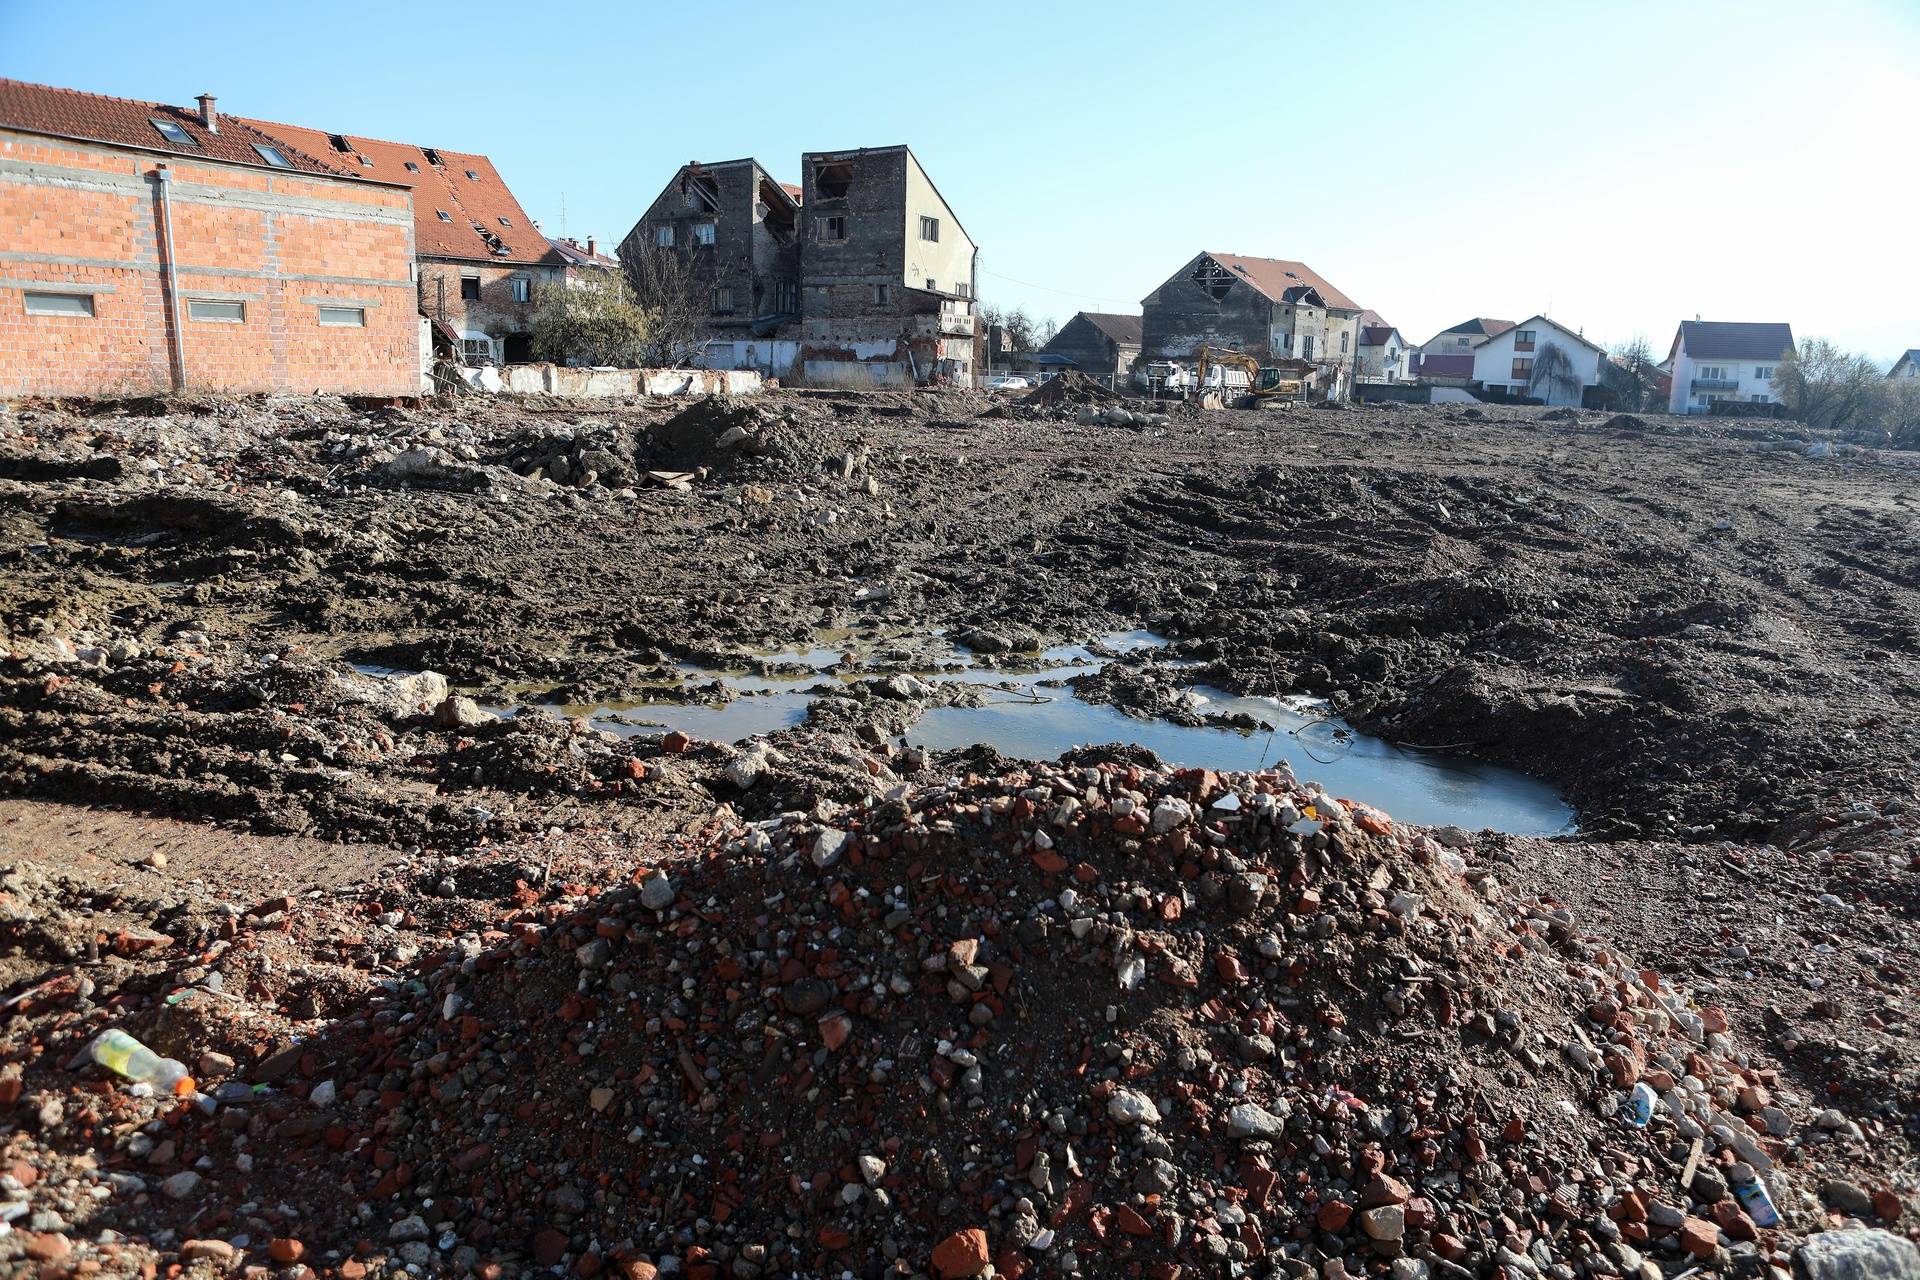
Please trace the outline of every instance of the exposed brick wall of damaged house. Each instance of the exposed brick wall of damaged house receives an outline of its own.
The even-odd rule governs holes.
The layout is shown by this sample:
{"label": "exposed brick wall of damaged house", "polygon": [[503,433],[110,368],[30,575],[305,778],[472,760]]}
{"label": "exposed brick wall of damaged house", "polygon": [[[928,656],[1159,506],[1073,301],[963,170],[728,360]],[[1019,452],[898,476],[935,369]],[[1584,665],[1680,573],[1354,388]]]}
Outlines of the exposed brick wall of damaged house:
{"label": "exposed brick wall of damaged house", "polygon": [[[531,359],[531,328],[536,290],[558,277],[558,269],[522,264],[502,264],[422,259],[418,265],[418,302],[421,313],[462,335],[472,335],[466,354],[472,358],[515,363]],[[478,343],[485,343],[489,349],[482,351]]]}
{"label": "exposed brick wall of damaged house", "polygon": [[[57,138],[0,127],[0,353],[0,396],[137,393],[171,388],[178,359],[188,389],[406,395],[419,392],[419,333],[411,271],[413,215],[407,191],[389,186]],[[163,263],[162,205],[155,172],[167,166],[180,320],[177,357]]]}

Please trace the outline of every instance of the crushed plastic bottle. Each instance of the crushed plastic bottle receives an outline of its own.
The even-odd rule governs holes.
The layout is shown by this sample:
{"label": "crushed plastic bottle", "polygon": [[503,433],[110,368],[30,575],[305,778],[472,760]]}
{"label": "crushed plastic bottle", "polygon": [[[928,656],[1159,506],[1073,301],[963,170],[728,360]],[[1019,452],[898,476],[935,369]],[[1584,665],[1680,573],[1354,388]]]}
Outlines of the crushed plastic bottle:
{"label": "crushed plastic bottle", "polygon": [[194,1092],[194,1082],[185,1065],[177,1060],[159,1056],[128,1033],[117,1029],[110,1029],[102,1032],[89,1043],[85,1052],[92,1061],[131,1081],[150,1084],[158,1094],[188,1094]]}
{"label": "crushed plastic bottle", "polygon": [[1750,1166],[1742,1162],[1731,1167],[1728,1172],[1728,1180],[1735,1198],[1757,1227],[1766,1228],[1778,1225],[1780,1218],[1776,1207],[1766,1186]]}
{"label": "crushed plastic bottle", "polygon": [[1651,1120],[1657,1101],[1656,1093],[1645,1081],[1635,1085],[1634,1089],[1625,1096],[1620,1107],[1621,1118],[1636,1127],[1645,1127]]}

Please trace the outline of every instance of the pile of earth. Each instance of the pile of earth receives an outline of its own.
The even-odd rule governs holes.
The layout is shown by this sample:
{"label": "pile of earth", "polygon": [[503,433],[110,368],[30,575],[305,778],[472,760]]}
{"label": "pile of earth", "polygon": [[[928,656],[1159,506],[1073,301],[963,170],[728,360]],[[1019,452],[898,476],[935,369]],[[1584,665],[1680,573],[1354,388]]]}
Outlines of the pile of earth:
{"label": "pile of earth", "polygon": [[1023,397],[1020,403],[1037,408],[1051,408],[1100,404],[1118,404],[1127,398],[1084,373],[1068,370],[1046,381]]}
{"label": "pile of earth", "polygon": [[[1437,1277],[1614,1275],[1649,1280],[1703,1266],[1738,1275],[1782,1275],[1792,1238],[1853,1218],[1897,1217],[1905,1207],[1884,1183],[1904,1146],[1794,1091],[1710,1008],[1579,933],[1566,910],[1512,899],[1461,832],[1423,833],[1296,783],[1289,773],[1166,772],[1084,754],[1065,762],[742,823],[723,808],[704,827],[624,864],[621,888],[578,884],[454,940],[358,1008],[219,1091],[214,1107],[165,1106],[162,1127],[121,1127],[98,1159],[117,1170],[136,1155],[192,1208],[196,1233],[296,1235],[308,1256],[357,1268],[492,1274],[532,1266],[641,1276],[1148,1274]],[[118,1226],[137,1235],[178,1223],[182,1204],[133,1199]],[[1736,1194],[1763,1178],[1783,1225],[1762,1225]],[[1624,1095],[1644,1083],[1657,1100],[1644,1127],[1621,1116]],[[165,1160],[128,1144],[147,1131],[166,1134]],[[1857,1235],[1862,1247],[1899,1248],[1878,1231]],[[296,1221],[262,1208],[299,1204]]]}

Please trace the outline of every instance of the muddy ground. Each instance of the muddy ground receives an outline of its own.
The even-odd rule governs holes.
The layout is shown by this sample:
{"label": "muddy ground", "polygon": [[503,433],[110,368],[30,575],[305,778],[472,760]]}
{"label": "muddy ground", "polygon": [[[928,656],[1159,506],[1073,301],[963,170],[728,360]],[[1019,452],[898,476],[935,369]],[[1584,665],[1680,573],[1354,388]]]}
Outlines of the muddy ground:
{"label": "muddy ground", "polygon": [[[1083,689],[1145,712],[1183,684],[1323,698],[1350,723],[1391,740],[1512,765],[1564,787],[1581,831],[1559,839],[1481,836],[1480,851],[1517,890],[1563,905],[1589,933],[1694,981],[1740,1018],[1797,1086],[1871,1114],[1884,1172],[1915,1142],[1912,1000],[1920,862],[1915,757],[1920,741],[1920,454],[1807,451],[1792,426],[1443,405],[1192,411],[1113,426],[1076,409],[973,394],[784,393],[691,406],[485,402],[366,410],[327,400],[16,406],[0,413],[0,791],[0,859],[140,907],[128,915],[386,883],[467,923],[555,881],[551,864],[702,827],[720,807],[743,820],[854,802],[901,782],[997,767],[990,750],[934,759],[889,745],[930,696],[882,685],[935,632],[1017,669],[1040,646],[1144,627],[1173,639],[1180,671],[1145,653]],[[498,720],[348,665],[438,673],[482,703],[616,703],[678,681],[677,662],[751,671],[755,652],[813,643],[848,651],[836,691],[767,749],[606,737],[560,715]],[[68,958],[16,926],[2,976],[16,993]]]}

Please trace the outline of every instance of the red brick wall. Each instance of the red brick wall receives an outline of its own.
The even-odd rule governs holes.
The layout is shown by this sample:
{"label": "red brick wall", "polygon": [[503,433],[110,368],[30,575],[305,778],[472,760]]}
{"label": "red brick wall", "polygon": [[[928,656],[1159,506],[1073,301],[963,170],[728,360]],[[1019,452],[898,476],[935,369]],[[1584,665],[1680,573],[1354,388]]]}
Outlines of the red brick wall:
{"label": "red brick wall", "polygon": [[[412,271],[412,196],[404,189],[141,153],[0,130],[0,396],[117,394],[169,389],[173,382],[172,318],[164,285],[160,209],[152,174],[159,163],[172,170],[171,208],[178,283],[179,345],[187,390],[326,392],[406,396],[419,392],[419,325]],[[36,286],[95,286],[93,317],[27,315],[24,298]],[[192,320],[188,303],[195,296],[243,302],[244,322]],[[317,300],[364,308],[364,328],[320,326]]]}
{"label": "red brick wall", "polygon": [[[419,308],[430,317],[443,318],[456,331],[481,331],[497,339],[530,331],[533,304],[513,301],[511,280],[518,275],[529,279],[529,298],[553,273],[547,268],[522,264],[465,263],[443,260],[422,260],[419,265]],[[462,299],[461,277],[472,274],[479,275],[481,296],[478,300]]]}

